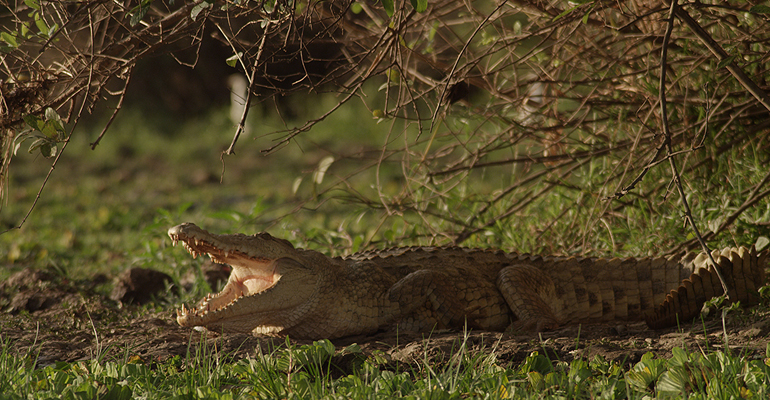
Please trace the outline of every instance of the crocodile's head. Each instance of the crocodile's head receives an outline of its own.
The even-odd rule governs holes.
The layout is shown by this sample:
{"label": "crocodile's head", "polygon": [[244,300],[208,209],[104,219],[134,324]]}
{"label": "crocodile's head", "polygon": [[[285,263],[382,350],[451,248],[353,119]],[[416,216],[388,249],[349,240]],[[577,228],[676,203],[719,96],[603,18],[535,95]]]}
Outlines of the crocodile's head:
{"label": "crocodile's head", "polygon": [[312,306],[324,268],[322,254],[311,251],[296,249],[286,240],[275,238],[265,232],[250,236],[242,234],[219,235],[210,233],[191,223],[185,223],[169,229],[168,233],[175,245],[179,242],[195,257],[206,253],[214,262],[231,265],[232,269],[228,282],[220,293],[206,295],[194,308],[181,307],[177,312],[177,322],[183,326],[204,326],[213,331],[236,332],[278,333],[296,323]]}

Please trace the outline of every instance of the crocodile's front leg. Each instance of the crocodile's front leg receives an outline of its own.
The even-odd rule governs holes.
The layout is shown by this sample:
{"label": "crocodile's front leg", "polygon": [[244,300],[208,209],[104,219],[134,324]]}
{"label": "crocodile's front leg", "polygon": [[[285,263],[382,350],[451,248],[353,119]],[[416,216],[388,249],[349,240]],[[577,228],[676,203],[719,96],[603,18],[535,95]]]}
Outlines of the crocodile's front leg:
{"label": "crocodile's front leg", "polygon": [[491,282],[473,276],[451,275],[442,271],[425,269],[411,273],[397,282],[387,293],[390,300],[399,303],[401,318],[399,329],[423,332],[447,328],[461,329],[465,327],[489,330],[503,330],[510,322],[510,312],[499,292]]}
{"label": "crocodile's front leg", "polygon": [[511,326],[511,330],[532,331],[541,331],[555,329],[561,324],[556,316],[554,307],[559,307],[556,295],[556,289],[553,281],[541,270],[531,265],[521,264],[503,268],[498,275],[497,286],[516,318]]}
{"label": "crocodile's front leg", "polygon": [[447,328],[457,324],[462,325],[462,317],[465,313],[465,306],[459,302],[450,285],[451,279],[443,272],[428,270],[419,270],[408,275],[396,283],[388,292],[389,299],[399,304],[401,319],[399,323],[399,329],[421,332]]}

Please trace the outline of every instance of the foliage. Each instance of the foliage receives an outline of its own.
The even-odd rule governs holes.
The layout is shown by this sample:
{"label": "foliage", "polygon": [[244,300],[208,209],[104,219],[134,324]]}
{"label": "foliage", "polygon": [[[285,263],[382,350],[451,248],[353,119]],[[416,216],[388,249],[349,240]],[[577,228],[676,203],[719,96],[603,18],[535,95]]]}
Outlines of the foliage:
{"label": "foliage", "polygon": [[[35,355],[15,356],[7,352],[13,343],[4,342],[0,351],[0,379],[3,399],[40,398],[148,398],[203,398],[212,399],[265,398],[490,398],[494,399],[523,398],[696,398],[724,399],[733,398],[767,398],[770,385],[770,353],[763,359],[750,359],[719,351],[709,354],[689,353],[675,347],[671,358],[661,358],[647,352],[638,363],[629,368],[598,356],[591,360],[576,359],[569,363],[552,361],[534,351],[520,365],[506,366],[497,359],[495,352],[470,354],[464,344],[445,366],[425,363],[412,365],[388,361],[380,352],[364,356],[356,344],[338,351],[329,341],[319,341],[312,344],[286,347],[267,354],[258,351],[256,357],[226,362],[227,356],[207,352],[171,358],[163,362],[150,363],[137,356],[128,356],[123,360],[94,360],[35,367]],[[337,364],[351,359],[356,361],[343,368]]]}
{"label": "foliage", "polygon": [[[212,33],[233,52],[224,62],[244,72],[249,80],[251,105],[300,91],[337,93],[337,101],[318,115],[262,133],[276,139],[263,149],[270,154],[306,138],[314,145],[315,126],[343,109],[343,104],[357,98],[387,133],[370,141],[380,149],[371,153],[351,146],[335,150],[308,180],[324,182],[304,197],[306,208],[336,199],[376,216],[378,229],[367,233],[362,245],[378,241],[494,245],[502,240],[521,244],[520,250],[611,254],[665,248],[676,251],[697,246],[690,228],[679,228],[682,211],[678,201],[688,200],[696,223],[713,244],[752,243],[767,233],[769,181],[767,81],[768,63],[766,7],[741,3],[698,2],[671,9],[667,3],[585,1],[553,5],[536,2],[383,1],[379,2],[231,1],[175,2],[162,0],[59,2],[28,0],[9,5],[3,17],[2,50],[6,55],[2,85],[7,116],[3,121],[2,183],[6,183],[15,145],[23,139],[22,122],[48,121],[45,110],[57,111],[71,136],[83,114],[108,97],[119,111],[135,65],[154,53],[171,53],[182,47],[199,46]],[[59,136],[37,143],[45,155],[52,155]],[[686,198],[669,193],[681,173]],[[665,225],[666,236],[641,234]],[[238,134],[226,153],[233,154]],[[367,180],[371,187],[358,189]]]}

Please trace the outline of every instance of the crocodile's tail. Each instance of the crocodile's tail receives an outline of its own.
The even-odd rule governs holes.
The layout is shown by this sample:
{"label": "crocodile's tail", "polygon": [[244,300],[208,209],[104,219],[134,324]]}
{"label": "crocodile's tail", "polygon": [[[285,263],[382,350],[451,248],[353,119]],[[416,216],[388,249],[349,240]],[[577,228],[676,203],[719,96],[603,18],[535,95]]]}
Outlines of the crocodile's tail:
{"label": "crocodile's tail", "polygon": [[[721,283],[706,253],[700,253],[694,259],[686,257],[684,263],[692,263],[693,274],[683,281],[679,287],[669,293],[663,303],[645,315],[646,324],[651,328],[656,329],[673,326],[680,322],[684,323],[699,315],[704,302],[724,293]],[[721,272],[728,286],[732,288],[734,295],[738,299],[729,299],[733,301],[740,301],[742,305],[756,305],[760,300],[758,290],[765,282],[765,269],[769,252],[765,251],[758,253],[754,247],[750,249],[739,247],[713,251],[712,256],[719,266]]]}

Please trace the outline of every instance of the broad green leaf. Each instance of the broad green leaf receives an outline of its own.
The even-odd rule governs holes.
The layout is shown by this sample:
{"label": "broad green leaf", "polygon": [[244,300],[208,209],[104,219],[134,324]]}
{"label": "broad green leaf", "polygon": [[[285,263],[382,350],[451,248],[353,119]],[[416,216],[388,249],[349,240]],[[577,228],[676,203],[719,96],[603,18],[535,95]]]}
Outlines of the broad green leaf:
{"label": "broad green leaf", "polygon": [[388,69],[388,80],[392,83],[396,84],[400,84],[401,80],[401,76],[399,70],[395,68],[390,68],[392,69]]}
{"label": "broad green leaf", "polygon": [[749,9],[749,13],[756,14],[770,14],[770,6],[764,5],[755,5]]}
{"label": "broad green leaf", "polygon": [[584,14],[584,15],[581,22],[584,24],[587,24],[589,18],[591,13],[592,9],[590,10]]}
{"label": "broad green leaf", "polygon": [[734,55],[732,56],[730,56],[720,61],[717,66],[717,69],[720,69],[725,67],[732,63],[735,60],[736,56]]}
{"label": "broad green leaf", "polygon": [[41,155],[46,158],[52,158],[56,156],[58,149],[58,147],[54,144],[49,143],[51,142],[46,142],[41,145],[40,148]]}
{"label": "broad green leaf", "polygon": [[135,26],[143,19],[150,7],[152,0],[142,0],[140,4],[132,9],[131,12],[132,14],[129,22],[131,26]]}
{"label": "broad green leaf", "polygon": [[344,354],[359,354],[363,352],[361,348],[357,343],[354,343],[342,349],[341,353]]}
{"label": "broad green leaf", "polygon": [[207,2],[209,1],[205,1],[195,6],[191,11],[191,18],[194,22],[195,21],[200,13],[205,9],[211,7],[213,3]]}
{"label": "broad green leaf", "polygon": [[564,11],[552,19],[552,21],[554,21],[558,20],[567,15],[579,7],[576,6],[568,9]]}
{"label": "broad green leaf", "polygon": [[29,38],[30,37],[30,33],[29,26],[28,22],[23,22],[21,26],[20,31],[21,36],[25,38]]}
{"label": "broad green leaf", "polygon": [[44,137],[39,137],[33,141],[28,150],[30,154],[32,153],[39,148],[44,144],[48,143],[49,139]]}
{"label": "broad green leaf", "polygon": [[40,14],[36,14],[35,17],[35,23],[41,35],[46,36],[50,35],[49,34],[49,28],[47,24],[39,15]]}
{"label": "broad green leaf", "polygon": [[62,120],[58,113],[52,108],[48,107],[45,111],[45,115],[47,123],[51,123],[57,134],[64,134],[65,132],[64,125]]}
{"label": "broad green leaf", "polygon": [[363,236],[359,235],[357,235],[356,237],[355,235],[353,242],[351,246],[351,252],[355,253],[358,252],[364,240]]}
{"label": "broad green leaf", "polygon": [[527,378],[529,382],[532,389],[536,391],[544,390],[545,386],[544,378],[542,374],[536,371],[532,371],[527,374]]}
{"label": "broad green leaf", "polygon": [[0,39],[7,43],[12,47],[18,47],[18,44],[15,37],[11,34],[7,32],[4,32],[0,33]]}
{"label": "broad green leaf", "polygon": [[335,353],[336,349],[334,345],[331,341],[327,340],[321,340],[317,342],[313,342],[318,344],[320,348],[324,350],[328,356],[333,356]]}
{"label": "broad green leaf", "polygon": [[39,0],[24,0],[24,3],[31,8],[35,9],[36,10],[40,10]]}
{"label": "broad green leaf", "polygon": [[382,0],[383,7],[389,17],[392,17],[394,13],[394,4],[393,0]]}
{"label": "broad green leaf", "polygon": [[231,67],[235,67],[237,64],[239,59],[242,55],[244,53],[240,52],[236,54],[235,54],[230,57],[229,56],[226,60],[227,65]]}
{"label": "broad green leaf", "polygon": [[50,121],[50,120],[45,122],[41,130],[40,131],[47,137],[51,139],[56,140],[58,139],[58,133],[55,124],[56,124],[54,121]]}
{"label": "broad green leaf", "polygon": [[[757,251],[761,251],[770,244],[770,239],[764,236],[759,236],[756,241],[755,246],[757,250]],[[770,346],[770,343],[767,345]],[[770,347],[767,348],[770,349]]]}
{"label": "broad green leaf", "polygon": [[691,379],[686,369],[681,367],[676,368],[672,368],[662,374],[657,383],[657,388],[658,392],[665,393],[678,394],[686,392],[688,388],[691,390]]}
{"label": "broad green leaf", "polygon": [[684,349],[675,346],[672,350],[672,356],[668,363],[669,368],[676,366],[684,366],[689,360],[688,353],[683,350]]}
{"label": "broad green leaf", "polygon": [[320,161],[316,171],[314,172],[313,177],[313,181],[317,184],[322,184],[326,172],[335,160],[334,156],[327,156]]}
{"label": "broad green leaf", "polygon": [[416,11],[421,13],[426,11],[427,7],[427,0],[411,0],[412,5]]}
{"label": "broad green leaf", "polygon": [[27,125],[36,130],[40,130],[44,124],[44,121],[40,118],[34,115],[29,114],[23,117],[24,120]]}

